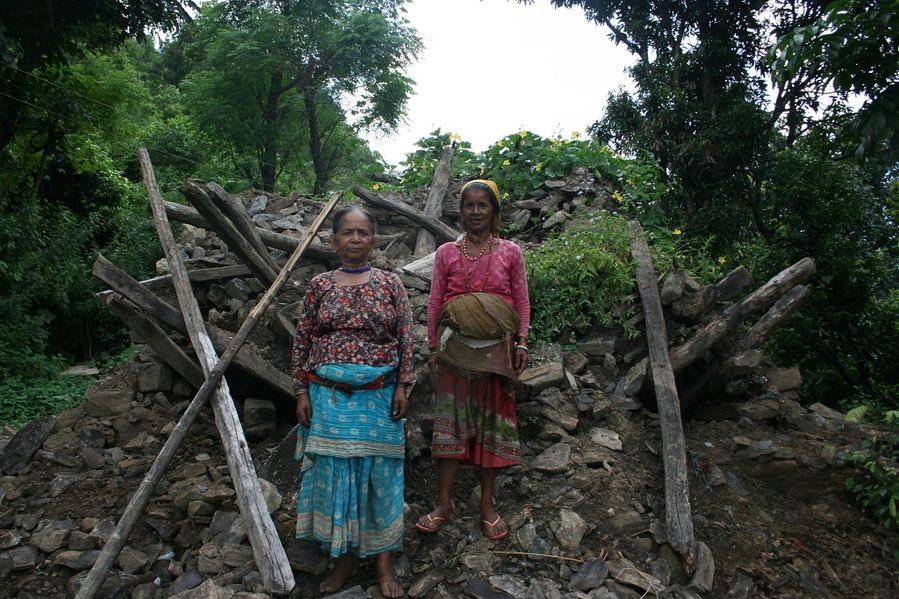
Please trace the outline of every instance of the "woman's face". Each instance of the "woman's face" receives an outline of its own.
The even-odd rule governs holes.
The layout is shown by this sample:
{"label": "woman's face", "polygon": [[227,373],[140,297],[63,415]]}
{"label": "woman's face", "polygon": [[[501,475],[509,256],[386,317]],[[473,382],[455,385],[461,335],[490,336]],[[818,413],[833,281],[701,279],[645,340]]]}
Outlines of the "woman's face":
{"label": "woman's face", "polygon": [[370,254],[375,244],[375,239],[370,222],[364,215],[358,212],[352,211],[345,214],[341,219],[333,242],[336,251],[342,263],[351,264],[358,264],[367,262]]}
{"label": "woman's face", "polygon": [[494,209],[490,199],[488,192],[482,189],[474,188],[466,191],[461,206],[461,215],[463,226],[468,233],[479,234],[490,231],[492,227],[494,216]]}

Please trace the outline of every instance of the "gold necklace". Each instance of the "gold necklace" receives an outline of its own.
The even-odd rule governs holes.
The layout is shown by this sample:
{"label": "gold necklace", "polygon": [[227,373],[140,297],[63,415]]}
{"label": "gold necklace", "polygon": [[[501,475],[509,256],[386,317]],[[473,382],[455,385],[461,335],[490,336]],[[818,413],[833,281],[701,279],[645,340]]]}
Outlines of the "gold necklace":
{"label": "gold necklace", "polygon": [[473,262],[477,261],[481,257],[486,253],[488,249],[492,244],[493,235],[491,233],[482,247],[480,252],[477,256],[473,257],[469,256],[467,252],[467,246],[468,234],[465,235],[462,240],[461,247],[463,255],[468,261]]}
{"label": "gold necklace", "polygon": [[[486,247],[490,246],[490,250],[487,254],[488,258],[485,272],[480,282],[480,286],[476,287],[472,285],[468,271],[465,264],[460,264],[462,269],[466,287],[469,291],[476,292],[480,292],[484,290],[491,270],[492,262],[492,243],[489,243],[484,246]],[[469,261],[476,262],[479,257],[483,254],[483,250],[481,254],[473,260],[466,255],[465,256]],[[464,254],[464,244],[463,246],[463,256]],[[492,240],[492,234],[491,239],[487,241]]]}

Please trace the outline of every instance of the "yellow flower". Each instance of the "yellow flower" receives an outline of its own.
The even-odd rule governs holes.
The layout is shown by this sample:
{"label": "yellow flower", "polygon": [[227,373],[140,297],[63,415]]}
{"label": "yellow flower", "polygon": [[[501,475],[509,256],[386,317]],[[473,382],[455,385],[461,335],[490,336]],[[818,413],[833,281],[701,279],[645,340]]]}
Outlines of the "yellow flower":
{"label": "yellow flower", "polygon": [[680,236],[682,233],[681,229],[677,228],[676,227],[673,231],[673,235],[678,236]]}
{"label": "yellow flower", "polygon": [[508,166],[511,164],[510,160],[506,159],[502,162],[503,167],[504,166]]}
{"label": "yellow flower", "polygon": [[509,198],[509,194],[510,193],[506,192],[502,194],[502,198],[503,200],[507,200]]}
{"label": "yellow flower", "polygon": [[528,136],[529,132],[526,130],[522,130],[519,134],[522,139],[526,138]]}
{"label": "yellow flower", "polygon": [[380,189],[380,185],[378,183],[374,183],[372,187],[373,189],[373,190],[377,191]]}
{"label": "yellow flower", "polygon": [[542,171],[542,164],[539,163],[534,166],[534,171],[539,173],[540,172]]}
{"label": "yellow flower", "polygon": [[485,167],[483,166],[481,166],[479,172],[479,176],[483,176],[485,172]]}
{"label": "yellow flower", "polygon": [[505,145],[504,143],[501,139],[500,141],[498,141],[496,145],[501,148],[506,146]]}
{"label": "yellow flower", "polygon": [[571,138],[576,139],[580,137],[581,135],[582,134],[578,131],[572,131],[571,134]]}
{"label": "yellow flower", "polygon": [[458,134],[457,134],[454,133],[449,135],[449,139],[452,141],[461,141],[461,136]]}
{"label": "yellow flower", "polygon": [[402,184],[406,182],[406,178],[404,177],[400,179],[400,183]]}
{"label": "yellow flower", "polygon": [[612,199],[619,203],[623,201],[623,197],[619,192],[615,192],[611,195]]}
{"label": "yellow flower", "polygon": [[723,256],[719,256],[718,258],[718,262],[720,265],[724,265],[727,261],[727,259]]}

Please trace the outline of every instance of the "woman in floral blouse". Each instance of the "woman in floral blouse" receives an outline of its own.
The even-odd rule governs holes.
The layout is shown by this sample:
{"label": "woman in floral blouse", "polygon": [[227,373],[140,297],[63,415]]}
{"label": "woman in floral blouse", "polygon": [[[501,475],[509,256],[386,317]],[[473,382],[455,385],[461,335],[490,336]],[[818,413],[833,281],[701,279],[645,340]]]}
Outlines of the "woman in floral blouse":
{"label": "woman in floral blouse", "polygon": [[404,417],[408,409],[407,387],[414,382],[412,317],[405,288],[397,275],[370,267],[368,260],[375,243],[375,221],[366,210],[351,206],[337,211],[333,218],[333,244],[342,264],[337,270],[317,275],[309,283],[292,353],[293,374],[297,396],[296,414],[301,424],[297,452],[301,465],[301,488],[298,500],[296,538],[314,538],[337,560],[334,570],[320,585],[320,592],[331,594],[343,586],[354,570],[357,557],[375,557],[380,591],[386,597],[401,597],[404,593],[394,571],[392,553],[400,548],[403,534],[404,441]]}

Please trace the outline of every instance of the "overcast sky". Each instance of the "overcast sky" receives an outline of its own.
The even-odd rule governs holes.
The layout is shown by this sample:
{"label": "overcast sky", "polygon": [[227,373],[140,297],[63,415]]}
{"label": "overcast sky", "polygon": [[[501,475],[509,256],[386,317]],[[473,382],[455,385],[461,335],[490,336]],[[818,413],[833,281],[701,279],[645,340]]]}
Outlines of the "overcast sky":
{"label": "overcast sky", "polygon": [[408,73],[415,81],[415,94],[408,103],[407,123],[389,136],[371,136],[368,141],[389,163],[396,164],[414,149],[415,142],[439,127],[444,132],[457,133],[472,144],[475,151],[480,151],[504,136],[524,128],[544,136],[561,135],[567,137],[574,130],[582,131],[601,116],[609,90],[630,84],[623,70],[634,61],[623,48],[608,41],[607,30],[587,21],[581,9],[554,9],[548,0],[539,0],[528,6],[509,0],[413,0],[406,15],[424,42],[424,49]]}

